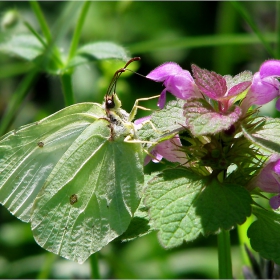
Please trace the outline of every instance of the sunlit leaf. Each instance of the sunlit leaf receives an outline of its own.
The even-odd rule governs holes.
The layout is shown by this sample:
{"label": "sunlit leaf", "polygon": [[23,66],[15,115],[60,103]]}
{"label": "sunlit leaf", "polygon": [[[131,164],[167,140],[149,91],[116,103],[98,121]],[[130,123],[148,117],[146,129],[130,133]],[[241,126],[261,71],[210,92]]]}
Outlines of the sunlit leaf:
{"label": "sunlit leaf", "polygon": [[92,61],[108,59],[116,59],[124,61],[127,61],[129,58],[128,52],[121,46],[111,42],[96,42],[94,43],[90,43],[83,46],[78,49],[77,52],[76,56],[71,60],[68,66],[68,67],[72,67],[78,65],[90,62]]}
{"label": "sunlit leaf", "polygon": [[42,43],[34,36],[30,34],[17,34],[6,38],[2,41],[0,43],[0,52],[6,53],[12,56],[17,56],[27,60],[32,60],[42,54],[44,49]]}
{"label": "sunlit leaf", "polygon": [[249,122],[248,124],[242,125],[242,129],[245,137],[249,140],[254,144],[263,148],[268,151],[273,152],[280,153],[280,120],[278,119],[270,118],[266,117],[266,118],[262,117],[264,118],[258,118],[253,121],[254,122]]}

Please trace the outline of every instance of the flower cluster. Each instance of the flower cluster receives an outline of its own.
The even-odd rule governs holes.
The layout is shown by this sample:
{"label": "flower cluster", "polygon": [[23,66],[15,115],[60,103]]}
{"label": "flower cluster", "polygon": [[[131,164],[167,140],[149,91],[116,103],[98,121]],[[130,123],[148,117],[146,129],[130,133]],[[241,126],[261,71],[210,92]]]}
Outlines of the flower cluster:
{"label": "flower cluster", "polygon": [[[280,78],[280,60],[267,60],[261,66],[258,72],[253,75],[249,71],[245,71],[233,77],[228,75],[222,76],[214,72],[199,68],[197,65],[192,65],[192,74],[188,71],[183,69],[177,64],[173,62],[168,62],[161,65],[149,73],[146,77],[154,81],[163,83],[164,88],[160,95],[158,105],[162,110],[165,106],[167,91],[178,98],[186,101],[184,108],[186,113],[186,126],[192,130],[188,120],[192,115],[188,112],[196,112],[207,115],[210,120],[211,125],[218,122],[223,123],[220,130],[216,129],[212,134],[231,129],[242,116],[245,116],[249,108],[253,105],[263,105],[277,98],[276,107],[280,111],[280,101],[279,94],[280,83],[277,78]],[[187,164],[186,156],[181,148],[182,145],[178,134],[171,139],[160,143],[155,146],[145,160],[145,165],[151,160],[158,163],[162,158],[172,162],[177,162],[181,164]],[[251,187],[258,187],[267,192],[280,193],[280,155],[273,155],[256,178],[252,182]],[[270,199],[271,208],[277,209],[280,205],[280,194]],[[203,102],[207,102],[207,110],[200,107]],[[194,100],[204,100],[200,103],[194,103]],[[209,129],[207,133],[200,135],[209,135]],[[188,106],[194,106],[188,110]]]}

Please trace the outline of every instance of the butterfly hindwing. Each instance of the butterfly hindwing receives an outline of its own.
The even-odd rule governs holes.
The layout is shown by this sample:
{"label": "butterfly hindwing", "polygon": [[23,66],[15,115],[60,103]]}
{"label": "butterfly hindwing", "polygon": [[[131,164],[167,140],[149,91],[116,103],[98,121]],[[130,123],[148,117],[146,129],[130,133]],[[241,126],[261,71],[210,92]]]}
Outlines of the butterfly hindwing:
{"label": "butterfly hindwing", "polygon": [[[63,156],[50,175],[45,186],[39,194],[34,204],[34,209],[31,223],[35,239],[44,248],[62,256],[82,263],[86,259],[93,253],[99,250],[126,230],[140,201],[139,191],[143,181],[143,157],[141,145],[117,140],[110,140],[111,131],[106,120],[101,119],[96,121],[84,131]],[[73,205],[70,200],[74,193],[77,200]]]}

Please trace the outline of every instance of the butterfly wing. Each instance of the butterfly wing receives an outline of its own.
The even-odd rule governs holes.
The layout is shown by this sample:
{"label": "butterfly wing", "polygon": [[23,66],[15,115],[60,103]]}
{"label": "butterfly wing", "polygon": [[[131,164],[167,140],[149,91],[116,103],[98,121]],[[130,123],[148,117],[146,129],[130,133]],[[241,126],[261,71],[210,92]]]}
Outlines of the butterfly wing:
{"label": "butterfly wing", "polygon": [[143,154],[141,145],[137,143],[126,143],[122,139],[110,140],[111,131],[108,121],[101,119],[96,121],[84,130],[63,156],[50,174],[44,187],[39,194],[34,204],[31,223],[35,239],[41,246],[50,251],[72,260],[82,263],[93,253],[99,250],[126,230],[140,201],[139,192],[144,179],[143,172]]}
{"label": "butterfly wing", "polygon": [[90,103],[81,103],[66,108],[38,122],[28,125],[22,127],[17,130],[10,132],[0,138],[0,203],[6,207],[17,217],[26,222],[30,220],[30,210],[37,195],[43,186],[47,178],[57,163],[79,135],[91,124],[104,115],[104,111],[100,104]]}

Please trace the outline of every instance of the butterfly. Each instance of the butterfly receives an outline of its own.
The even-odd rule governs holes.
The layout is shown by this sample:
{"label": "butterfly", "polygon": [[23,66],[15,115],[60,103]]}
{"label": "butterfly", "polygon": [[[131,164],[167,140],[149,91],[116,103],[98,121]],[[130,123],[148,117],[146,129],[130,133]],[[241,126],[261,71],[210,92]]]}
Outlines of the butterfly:
{"label": "butterfly", "polygon": [[0,202],[14,215],[24,222],[30,222],[34,238],[39,245],[47,250],[70,260],[82,263],[91,255],[125,232],[140,202],[140,192],[144,181],[143,164],[144,156],[142,144],[136,138],[135,127],[132,121],[136,112],[135,107],[130,114],[121,108],[121,102],[115,92],[117,80],[131,62],[140,58],[133,58],[122,68],[116,72],[110,85],[103,104],[93,103],[80,103],[65,108],[37,122],[23,126],[8,133],[0,138]]}

